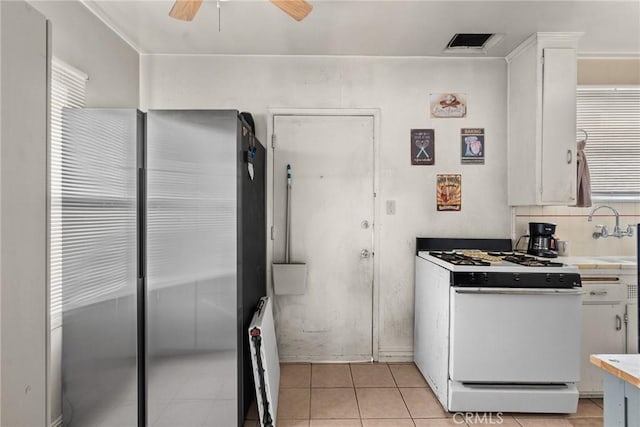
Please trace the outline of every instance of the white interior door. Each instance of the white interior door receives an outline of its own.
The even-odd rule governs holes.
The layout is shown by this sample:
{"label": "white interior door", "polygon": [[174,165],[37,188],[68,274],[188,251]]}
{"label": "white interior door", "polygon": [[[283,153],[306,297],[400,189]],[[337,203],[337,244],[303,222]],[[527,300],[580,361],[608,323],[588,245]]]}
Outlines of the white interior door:
{"label": "white interior door", "polygon": [[285,250],[286,174],[287,163],[292,166],[291,223],[291,262],[303,262],[307,264],[307,289],[305,295],[275,296],[276,327],[281,360],[341,360],[345,361],[370,360],[372,356],[373,255],[374,189],[374,116],[334,115],[274,115],[273,126],[276,142],[273,151],[273,263],[284,262]]}

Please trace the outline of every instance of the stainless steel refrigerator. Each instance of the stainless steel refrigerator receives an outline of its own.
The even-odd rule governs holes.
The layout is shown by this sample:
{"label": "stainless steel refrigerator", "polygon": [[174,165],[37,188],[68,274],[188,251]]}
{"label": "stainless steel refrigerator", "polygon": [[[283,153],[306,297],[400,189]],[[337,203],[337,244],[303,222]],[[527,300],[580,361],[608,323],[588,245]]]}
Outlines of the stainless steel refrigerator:
{"label": "stainless steel refrigerator", "polygon": [[[184,426],[241,426],[254,392],[250,363],[247,327],[259,298],[265,294],[265,150],[235,110],[213,111],[209,110],[173,111],[154,110],[147,113],[145,125],[136,135],[145,135],[136,152],[137,169],[135,175],[137,194],[135,253],[137,253],[134,316],[127,322],[117,316],[100,320],[104,340],[108,342],[121,336],[134,334],[135,364],[128,377],[117,380],[121,385],[93,393],[101,398],[79,406],[89,384],[76,381],[80,366],[70,362],[79,353],[92,355],[85,365],[100,366],[94,362],[105,359],[106,352],[93,352],[83,340],[84,336],[63,329],[64,396],[74,411],[71,425],[105,425],[104,415],[93,420],[91,414],[107,400],[120,401],[124,388],[137,399],[124,410],[121,404],[100,410],[101,414],[122,415],[113,425]],[[76,316],[75,323],[93,324],[92,310],[85,310],[82,320]],[[73,424],[73,419],[83,419],[83,424]],[[85,336],[92,329],[86,326]],[[107,371],[98,374],[110,377]]]}

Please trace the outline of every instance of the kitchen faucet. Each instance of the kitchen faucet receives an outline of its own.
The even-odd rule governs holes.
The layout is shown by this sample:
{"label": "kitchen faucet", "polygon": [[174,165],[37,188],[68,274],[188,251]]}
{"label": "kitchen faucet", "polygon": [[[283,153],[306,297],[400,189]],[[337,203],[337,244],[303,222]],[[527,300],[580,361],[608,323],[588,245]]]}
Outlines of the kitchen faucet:
{"label": "kitchen faucet", "polygon": [[610,233],[605,225],[597,225],[600,229],[600,231],[593,232],[592,237],[595,239],[602,237],[604,238],[609,237],[614,237],[621,238],[626,236],[633,237],[633,226],[629,224],[626,231],[622,231],[619,224],[619,212],[615,209],[607,205],[602,205],[592,209],[588,217],[588,221],[591,222],[594,214],[596,211],[602,208],[607,208],[611,210],[615,215],[615,224],[614,229],[612,233]]}

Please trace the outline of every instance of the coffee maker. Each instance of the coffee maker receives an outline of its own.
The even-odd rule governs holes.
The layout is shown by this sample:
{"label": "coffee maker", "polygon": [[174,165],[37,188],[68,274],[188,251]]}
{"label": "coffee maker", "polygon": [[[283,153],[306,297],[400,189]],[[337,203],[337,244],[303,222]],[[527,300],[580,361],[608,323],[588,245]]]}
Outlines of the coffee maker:
{"label": "coffee maker", "polygon": [[554,258],[558,256],[557,251],[557,240],[554,235],[556,227],[556,224],[544,223],[533,223],[529,223],[529,241],[527,253],[536,256],[550,258]]}

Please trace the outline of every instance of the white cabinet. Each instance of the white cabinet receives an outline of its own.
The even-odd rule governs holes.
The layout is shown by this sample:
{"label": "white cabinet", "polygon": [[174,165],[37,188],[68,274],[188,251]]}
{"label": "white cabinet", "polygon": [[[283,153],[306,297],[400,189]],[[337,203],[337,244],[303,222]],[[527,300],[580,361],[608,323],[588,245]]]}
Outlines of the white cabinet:
{"label": "white cabinet", "polygon": [[600,270],[599,274],[582,274],[584,292],[582,318],[583,323],[580,382],[578,384],[578,390],[582,396],[600,396],[603,392],[603,376],[601,370],[589,362],[590,354],[620,354],[637,352],[638,329],[637,322],[637,299],[635,295],[635,276],[622,275],[614,271]]}
{"label": "white cabinet", "polygon": [[581,33],[536,33],[507,56],[508,70],[508,199],[509,205],[574,205],[576,197],[576,100],[577,66],[576,54],[577,42]]}
{"label": "white cabinet", "polygon": [[624,324],[625,304],[622,300],[617,302],[607,302],[588,304],[583,304],[583,328],[580,381],[578,385],[579,392],[583,395],[601,395],[603,390],[603,378],[601,370],[589,362],[590,354],[619,354],[626,353],[626,329]]}

